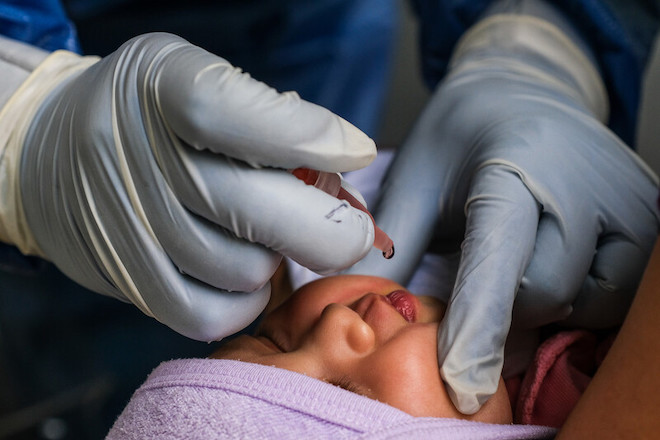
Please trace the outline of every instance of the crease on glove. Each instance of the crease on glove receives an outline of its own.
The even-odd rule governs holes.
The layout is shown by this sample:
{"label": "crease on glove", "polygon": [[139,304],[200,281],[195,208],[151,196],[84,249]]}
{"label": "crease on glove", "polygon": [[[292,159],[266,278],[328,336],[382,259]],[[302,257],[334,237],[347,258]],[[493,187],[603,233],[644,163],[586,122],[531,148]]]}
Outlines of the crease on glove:
{"label": "crease on glove", "polygon": [[67,51],[56,51],[50,55],[40,64],[17,90],[0,112],[0,240],[15,245],[25,255],[44,256],[27,223],[21,199],[19,180],[19,169],[24,141],[32,120],[45,98],[59,85],[69,77],[86,69],[98,61],[98,57],[89,56],[83,57]]}

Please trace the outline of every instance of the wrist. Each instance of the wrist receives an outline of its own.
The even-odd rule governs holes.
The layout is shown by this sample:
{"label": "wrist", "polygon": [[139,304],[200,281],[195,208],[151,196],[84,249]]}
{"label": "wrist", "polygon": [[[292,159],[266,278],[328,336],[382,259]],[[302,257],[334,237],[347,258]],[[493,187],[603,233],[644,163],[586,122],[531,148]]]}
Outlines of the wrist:
{"label": "wrist", "polygon": [[607,121],[609,113],[609,106],[607,94],[603,81],[596,67],[589,57],[559,28],[552,23],[534,16],[507,13],[491,15],[476,24],[466,32],[456,46],[450,62],[450,75],[468,71],[489,74],[497,72],[515,73],[522,78],[551,89],[571,99],[603,123]]}
{"label": "wrist", "polygon": [[[20,174],[21,157],[25,138],[35,116],[41,105],[54,89],[64,81],[97,61],[97,57],[81,57],[65,50],[46,55],[12,94],[0,111],[0,241],[15,245],[26,255],[43,255],[29,228],[22,205],[19,174]],[[31,59],[36,62],[38,57]]]}
{"label": "wrist", "polygon": [[598,65],[596,58],[592,50],[578,30],[564,13],[558,9],[555,5],[545,0],[496,0],[491,3],[481,16],[480,19],[497,14],[504,14],[535,17],[542,20],[550,23],[556,27],[587,56],[594,65]]}

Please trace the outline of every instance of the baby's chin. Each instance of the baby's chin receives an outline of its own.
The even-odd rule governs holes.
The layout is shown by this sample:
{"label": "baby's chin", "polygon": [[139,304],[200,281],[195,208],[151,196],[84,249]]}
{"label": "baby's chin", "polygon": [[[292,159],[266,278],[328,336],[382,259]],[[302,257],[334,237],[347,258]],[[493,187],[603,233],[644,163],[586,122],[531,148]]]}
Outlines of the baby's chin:
{"label": "baby's chin", "polygon": [[510,424],[513,422],[512,411],[508,393],[504,384],[504,380],[501,378],[496,392],[482,407],[477,413],[469,416],[464,416],[465,419],[478,422],[498,424]]}

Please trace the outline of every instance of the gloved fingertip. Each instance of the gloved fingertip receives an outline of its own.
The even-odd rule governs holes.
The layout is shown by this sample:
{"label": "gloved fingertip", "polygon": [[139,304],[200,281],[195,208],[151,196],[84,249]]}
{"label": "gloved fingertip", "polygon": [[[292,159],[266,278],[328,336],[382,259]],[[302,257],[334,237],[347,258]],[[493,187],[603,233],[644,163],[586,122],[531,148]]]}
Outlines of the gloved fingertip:
{"label": "gloved fingertip", "polygon": [[[462,414],[469,415],[477,413],[482,407],[497,391],[501,378],[501,374],[497,372],[496,377],[491,377],[492,371],[483,371],[491,369],[487,366],[475,367],[468,369],[463,369],[459,372],[452,374],[447,367],[446,361],[440,369],[441,375],[444,382],[446,390],[453,404]],[[465,359],[460,362],[465,363]],[[496,370],[501,371],[501,368]]]}
{"label": "gloved fingertip", "polygon": [[200,283],[186,283],[189,288],[189,294],[182,297],[174,298],[177,303],[164,303],[158,304],[160,311],[154,315],[160,321],[179,333],[187,337],[198,341],[207,342],[219,341],[244,329],[254,322],[266,307],[270,298],[271,290],[269,282],[259,290],[252,292],[230,292],[208,287]]}
{"label": "gloved fingertip", "polygon": [[354,238],[347,240],[343,240],[342,247],[343,250],[337,250],[335,245],[333,250],[328,251],[322,259],[323,264],[312,266],[308,264],[302,264],[319,274],[326,276],[340,272],[345,270],[364,258],[365,258],[372,248],[375,234],[374,225],[370,218],[363,212],[359,211],[352,214],[357,218],[361,218],[360,224],[361,234],[352,234]]}
{"label": "gloved fingertip", "polygon": [[377,155],[377,148],[374,140],[354,125],[338,116],[336,117],[340,122],[342,130],[342,148],[340,155],[345,157],[341,169],[336,171],[343,172],[352,171],[363,168],[372,163]]}
{"label": "gloved fingertip", "polygon": [[482,405],[476,397],[476,396],[470,394],[466,394],[462,395],[457,393],[446,383],[445,383],[448,394],[451,400],[454,405],[462,414],[467,415],[472,415],[478,412]]}

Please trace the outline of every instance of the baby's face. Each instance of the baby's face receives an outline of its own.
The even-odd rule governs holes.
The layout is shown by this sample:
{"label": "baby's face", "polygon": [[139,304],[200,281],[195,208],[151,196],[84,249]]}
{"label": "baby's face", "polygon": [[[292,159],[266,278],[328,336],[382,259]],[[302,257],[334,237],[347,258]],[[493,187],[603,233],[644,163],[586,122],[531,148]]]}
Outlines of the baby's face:
{"label": "baby's face", "polygon": [[215,356],[274,366],[304,374],[345,388],[388,404],[415,416],[464,418],[494,423],[511,423],[511,411],[507,394],[502,382],[495,396],[478,412],[471,416],[465,416],[458,412],[450,401],[440,376],[437,362],[437,334],[439,323],[444,316],[445,306],[432,297],[416,297],[399,285],[387,279],[366,276],[346,275],[319,279],[304,286],[265,318],[256,337],[242,336],[228,343]]}

